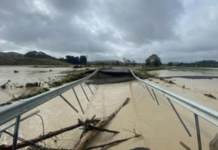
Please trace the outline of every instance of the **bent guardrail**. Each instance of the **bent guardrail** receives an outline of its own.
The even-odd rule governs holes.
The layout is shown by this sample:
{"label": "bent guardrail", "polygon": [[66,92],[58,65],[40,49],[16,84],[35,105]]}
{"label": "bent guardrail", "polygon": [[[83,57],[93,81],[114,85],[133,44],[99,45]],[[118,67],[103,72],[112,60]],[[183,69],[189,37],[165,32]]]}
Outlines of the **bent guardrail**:
{"label": "bent guardrail", "polygon": [[[190,99],[188,99],[174,93],[159,87],[147,81],[141,79],[136,76],[130,68],[130,71],[135,78],[136,80],[145,85],[147,89],[153,100],[157,100],[156,101],[159,106],[159,103],[154,91],[154,90],[163,95],[167,98],[173,108],[179,119],[183,125],[187,133],[188,133],[190,137],[191,135],[178,113],[173,105],[170,100],[171,100],[185,108],[194,113],[196,128],[197,134],[198,146],[199,150],[202,150],[200,133],[200,129],[199,125],[198,116],[202,117],[202,118],[218,127],[218,112],[212,109],[202,105]],[[153,95],[152,95],[150,90],[147,88],[149,87],[152,89]]]}
{"label": "bent guardrail", "polygon": [[[69,105],[78,113],[78,111],[65,99],[64,98],[61,94],[71,89],[73,89],[75,95],[82,111],[84,113],[77,96],[74,90],[74,87],[80,84],[81,88],[82,87],[81,83],[85,82],[88,79],[95,75],[99,70],[100,69],[98,69],[94,71],[94,72],[87,76],[83,78],[72,82],[67,84],[60,87],[51,91],[46,92],[36,96],[29,98],[26,99],[16,103],[12,104],[11,105],[1,109],[0,112],[0,125],[4,124],[11,120],[16,118],[15,128],[14,132],[13,143],[13,148],[14,150],[16,149],[16,145],[18,136],[19,123],[23,120],[20,118],[22,114],[23,114],[44,103],[50,100],[55,97],[59,96]],[[87,99],[87,96],[84,90],[83,91]],[[89,89],[91,90],[89,86],[88,84]]]}

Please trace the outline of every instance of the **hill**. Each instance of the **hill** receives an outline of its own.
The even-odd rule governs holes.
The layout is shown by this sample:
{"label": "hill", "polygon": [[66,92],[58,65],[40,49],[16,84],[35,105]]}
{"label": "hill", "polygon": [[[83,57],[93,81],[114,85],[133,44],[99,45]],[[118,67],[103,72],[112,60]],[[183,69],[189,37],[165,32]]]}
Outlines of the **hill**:
{"label": "hill", "polygon": [[32,51],[30,51],[23,55],[15,52],[0,52],[0,65],[69,65],[71,64],[61,61],[57,60],[57,59],[42,52]]}
{"label": "hill", "polygon": [[51,56],[46,54],[46,53],[39,51],[40,52],[34,51],[30,51],[28,52],[23,56],[27,57],[40,58],[48,58],[55,59],[55,58]]}
{"label": "hill", "polygon": [[23,55],[19,53],[13,52],[0,52],[0,57],[23,57]]}
{"label": "hill", "polygon": [[0,65],[70,65],[69,63],[63,62],[58,60],[46,58],[39,58],[23,57],[0,57]]}

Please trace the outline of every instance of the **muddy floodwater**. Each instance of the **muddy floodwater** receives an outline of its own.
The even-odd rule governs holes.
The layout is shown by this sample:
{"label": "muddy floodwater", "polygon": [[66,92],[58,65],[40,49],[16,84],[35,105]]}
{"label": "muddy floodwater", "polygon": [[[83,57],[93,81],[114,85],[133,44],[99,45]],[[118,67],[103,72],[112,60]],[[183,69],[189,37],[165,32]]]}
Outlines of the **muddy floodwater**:
{"label": "muddy floodwater", "polygon": [[[26,83],[41,82],[42,86],[47,86],[46,83],[53,80],[56,80],[62,76],[65,75],[64,71],[71,71],[74,69],[70,67],[54,67],[50,68],[50,67],[43,68],[39,66],[40,67],[26,66],[15,66],[17,67],[11,66],[0,66],[0,86],[8,82],[7,88],[3,90],[4,89],[0,89],[0,93],[1,97],[0,100],[0,104],[8,101],[14,97],[12,96],[18,96],[22,93],[23,93],[25,89],[20,88],[16,88],[20,86],[25,86]],[[15,71],[18,71],[16,74]]]}
{"label": "muddy floodwater", "polygon": [[[103,149],[118,150],[129,150],[138,147],[143,147],[149,150],[184,150],[185,148],[180,144],[181,142],[193,150],[197,149],[196,129],[195,128],[194,115],[184,108],[173,102],[174,105],[192,136],[189,136],[176,115],[168,101],[163,95],[156,93],[156,95],[159,101],[159,105],[152,99],[147,90],[135,81],[130,82],[98,85],[98,89],[94,85],[90,85],[93,95],[85,83],[83,85],[89,99],[89,102],[86,98],[80,86],[76,86],[75,90],[79,98],[85,113],[83,116],[72,90],[67,91],[62,95],[74,106],[80,111],[77,113],[59,97],[57,97],[34,109],[24,115],[24,116],[34,111],[39,110],[44,122],[45,133],[76,124],[78,118],[84,120],[88,118],[91,119],[95,114],[97,118],[102,117],[106,117],[116,110],[123,102],[126,98],[130,98],[129,103],[119,111],[119,113],[104,127],[107,129],[119,131],[120,133],[115,135],[110,133],[101,132],[87,144],[87,147],[111,142],[117,140],[134,136],[132,130],[143,136],[140,138],[135,138],[120,144]],[[182,96],[188,98],[201,104],[214,109],[218,111],[218,101],[204,96],[205,92],[212,94],[218,98],[218,91],[216,87],[218,87],[218,79],[202,79],[197,80],[181,78],[171,78],[175,84],[170,84],[155,78],[150,82]],[[82,130],[78,129],[62,134],[38,144],[51,148],[72,148],[75,143],[79,140]],[[43,128],[41,120],[38,116],[34,116],[22,122],[21,121],[19,136],[25,139],[30,139],[43,134]],[[202,143],[203,150],[209,150],[209,143],[218,131],[217,127],[200,118],[200,124]],[[0,143],[10,144],[12,140],[10,136],[3,134]],[[11,128],[7,131],[13,132],[13,128]],[[184,84],[186,88],[181,88]],[[5,125],[0,127],[3,128]]]}
{"label": "muddy floodwater", "polygon": [[160,77],[173,77],[178,76],[182,77],[183,76],[188,77],[186,76],[195,77],[201,76],[206,77],[206,76],[210,77],[214,77],[218,78],[218,68],[209,68],[201,69],[197,69],[193,68],[195,69],[185,69],[181,70],[179,69],[165,70],[161,70],[149,71],[150,74]]}

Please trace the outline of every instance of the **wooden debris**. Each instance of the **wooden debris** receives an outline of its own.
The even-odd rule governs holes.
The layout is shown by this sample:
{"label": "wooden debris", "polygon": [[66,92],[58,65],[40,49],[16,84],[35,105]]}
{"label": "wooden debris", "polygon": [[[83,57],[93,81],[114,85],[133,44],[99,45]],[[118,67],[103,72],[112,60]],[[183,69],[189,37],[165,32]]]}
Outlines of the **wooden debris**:
{"label": "wooden debris", "polygon": [[2,90],[3,89],[6,89],[8,84],[10,81],[9,79],[6,83],[0,86]]}
{"label": "wooden debris", "polygon": [[116,145],[120,143],[124,142],[133,138],[136,138],[142,136],[138,134],[137,134],[133,136],[128,138],[117,140],[115,140],[115,141],[104,144],[103,144],[96,146],[89,147],[84,150],[87,150],[99,148],[102,148],[111,146]]}
{"label": "wooden debris", "polygon": [[[104,118],[96,119],[95,116],[90,120],[88,119],[85,121],[78,120],[78,124],[74,125],[58,130],[50,132],[44,135],[41,135],[33,139],[27,140],[24,141],[30,141],[28,142],[23,142],[23,141],[18,143],[17,146],[18,149],[28,146],[31,146],[30,143],[37,143],[42,141],[53,137],[63,133],[77,128],[82,126],[84,131],[83,132],[80,137],[79,141],[75,144],[73,149],[76,150],[82,150],[87,142],[89,140],[100,131],[101,132],[107,132],[116,134],[120,132],[111,130],[101,128],[107,123],[118,113],[120,109],[126,105],[130,99],[128,97],[122,104],[118,109],[108,116]],[[11,150],[13,146],[14,145],[8,145],[2,144],[4,145],[0,145],[0,149],[9,150]],[[122,139],[117,141],[112,142],[112,145],[114,142],[114,144],[122,142],[130,139],[135,137],[139,137],[141,135],[135,134],[135,136],[126,139]]]}
{"label": "wooden debris", "polygon": [[83,130],[86,131],[91,130],[95,130],[103,132],[107,132],[116,134],[119,133],[118,131],[110,130],[97,127],[96,127],[90,124],[93,122],[87,123],[86,123],[82,121],[79,119],[78,118],[78,123],[83,126]]}
{"label": "wooden debris", "polygon": [[[82,150],[87,142],[94,136],[99,132],[96,130],[87,130],[87,131],[85,130],[82,134],[80,140],[74,145],[73,150]],[[95,124],[95,127],[100,128],[102,127],[107,123],[118,113],[120,109],[126,105],[129,101],[131,99],[127,98],[119,108],[118,106],[118,109],[110,115],[107,117],[99,119],[101,120]]]}
{"label": "wooden debris", "polygon": [[[81,126],[80,124],[75,124],[77,125],[74,125],[58,130],[50,132],[44,135],[42,135],[33,139],[27,140],[28,141],[33,142],[31,143],[36,143],[47,139],[63,133],[77,128]],[[20,141],[17,145],[18,150],[20,148],[22,148],[30,145],[28,144],[30,143],[21,142]],[[11,150],[13,146],[14,145],[6,145],[2,144],[4,145],[0,145],[0,149],[9,150]]]}
{"label": "wooden debris", "polygon": [[159,79],[162,81],[166,80],[165,79],[161,77]]}
{"label": "wooden debris", "polygon": [[176,83],[171,80],[168,80],[161,77],[158,79],[160,80],[170,84],[174,84]]}
{"label": "wooden debris", "polygon": [[168,83],[171,84],[176,84],[171,80],[169,80]]}
{"label": "wooden debris", "polygon": [[209,149],[212,150],[217,150],[218,148],[218,135],[217,133],[212,141],[211,139],[211,142],[209,144]]}
{"label": "wooden debris", "polygon": [[204,94],[204,95],[213,99],[218,99],[216,97],[211,94]]}

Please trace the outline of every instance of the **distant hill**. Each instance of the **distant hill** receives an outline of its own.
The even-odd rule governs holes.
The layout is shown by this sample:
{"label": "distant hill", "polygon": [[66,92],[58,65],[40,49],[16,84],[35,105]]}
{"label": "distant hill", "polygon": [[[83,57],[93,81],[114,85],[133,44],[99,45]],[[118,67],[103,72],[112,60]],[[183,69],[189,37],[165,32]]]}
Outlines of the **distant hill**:
{"label": "distant hill", "polygon": [[61,61],[57,60],[57,59],[42,52],[32,51],[30,51],[23,55],[18,53],[12,52],[0,52],[0,65],[69,65],[71,64]]}
{"label": "distant hill", "polygon": [[55,58],[51,56],[46,54],[46,53],[39,51],[40,52],[34,51],[30,51],[25,54],[23,55],[26,57],[40,58],[50,58],[54,59]]}
{"label": "distant hill", "polygon": [[58,60],[45,58],[39,58],[23,57],[0,57],[0,65],[70,65],[69,63],[63,62]]}
{"label": "distant hill", "polygon": [[92,61],[87,63],[89,64],[100,65],[104,65],[102,64],[107,65],[119,65],[124,63],[118,60],[96,60],[98,61]]}
{"label": "distant hill", "polygon": [[14,52],[0,52],[0,57],[23,57],[23,54],[18,53]]}

